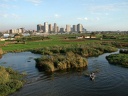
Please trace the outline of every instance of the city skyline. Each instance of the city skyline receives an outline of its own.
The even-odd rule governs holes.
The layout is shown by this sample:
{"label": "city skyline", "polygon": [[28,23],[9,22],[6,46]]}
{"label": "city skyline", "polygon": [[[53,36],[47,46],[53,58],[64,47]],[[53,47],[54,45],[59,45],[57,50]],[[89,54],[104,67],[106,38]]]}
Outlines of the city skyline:
{"label": "city skyline", "polygon": [[68,25],[72,25],[81,23],[88,31],[114,31],[118,30],[123,31],[128,31],[128,26],[127,28],[128,22],[128,10],[127,12],[128,6],[128,0],[53,0],[19,0],[1,0],[0,7],[0,31],[5,31],[10,29],[14,29],[24,27],[25,29],[32,30],[36,30],[37,28],[37,24],[41,24],[46,21],[52,23],[58,23],[56,24],[60,27],[65,27],[66,23]]}
{"label": "city skyline", "polygon": [[65,32],[85,32],[86,30],[83,26],[83,25],[79,23],[80,24],[72,25],[66,24],[65,27],[61,27],[57,25],[57,23],[52,24],[47,22],[44,22],[44,24],[37,24],[37,28],[36,32],[50,33],[54,33]]}

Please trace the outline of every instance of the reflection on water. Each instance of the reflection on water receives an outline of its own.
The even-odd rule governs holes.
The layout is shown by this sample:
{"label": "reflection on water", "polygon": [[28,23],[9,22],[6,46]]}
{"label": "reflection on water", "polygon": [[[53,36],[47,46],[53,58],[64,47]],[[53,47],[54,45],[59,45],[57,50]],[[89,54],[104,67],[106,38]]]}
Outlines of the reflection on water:
{"label": "reflection on water", "polygon": [[[121,67],[113,65],[110,65],[106,59],[105,60],[105,56],[109,55],[109,53],[104,54],[98,57],[94,57],[88,58],[88,67],[83,70],[72,71],[72,70],[64,72],[56,72],[52,74],[47,74],[43,72],[40,72],[36,69],[35,64],[34,58],[40,57],[40,55],[29,53],[31,52],[24,52],[20,53],[10,53],[3,55],[3,56],[0,60],[0,65],[7,67],[9,66],[16,70],[20,71],[21,72],[26,72],[28,75],[26,79],[27,79],[27,83],[22,89],[15,93],[10,96],[128,96],[127,87],[128,89],[128,79],[127,81],[128,75],[128,69],[126,68]],[[97,72],[96,73],[96,79],[93,81],[90,80],[89,77],[84,75],[85,73],[89,73],[93,71]]]}

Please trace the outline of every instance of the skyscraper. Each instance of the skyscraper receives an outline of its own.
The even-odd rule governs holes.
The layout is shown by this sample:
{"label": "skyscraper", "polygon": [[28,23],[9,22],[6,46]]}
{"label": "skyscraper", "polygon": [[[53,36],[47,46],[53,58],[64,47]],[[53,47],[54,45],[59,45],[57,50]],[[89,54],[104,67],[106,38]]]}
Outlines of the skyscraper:
{"label": "skyscraper", "polygon": [[37,26],[37,32],[39,32],[43,30],[42,26],[43,25],[39,24]]}
{"label": "skyscraper", "polygon": [[53,30],[53,28],[51,24],[49,24],[49,32],[52,32]]}
{"label": "skyscraper", "polygon": [[82,24],[78,24],[77,26],[77,30],[78,32],[82,32],[83,31],[83,27]]}
{"label": "skyscraper", "polygon": [[46,34],[49,30],[48,23],[46,22],[44,22],[44,32],[46,32]]}
{"label": "skyscraper", "polygon": [[71,29],[70,25],[66,25],[66,32],[70,32],[71,30]]}
{"label": "skyscraper", "polygon": [[60,28],[60,32],[65,32],[65,28]]}
{"label": "skyscraper", "polygon": [[77,32],[77,25],[73,25],[73,32]]}
{"label": "skyscraper", "polygon": [[57,25],[58,24],[54,23],[54,32],[57,32]]}

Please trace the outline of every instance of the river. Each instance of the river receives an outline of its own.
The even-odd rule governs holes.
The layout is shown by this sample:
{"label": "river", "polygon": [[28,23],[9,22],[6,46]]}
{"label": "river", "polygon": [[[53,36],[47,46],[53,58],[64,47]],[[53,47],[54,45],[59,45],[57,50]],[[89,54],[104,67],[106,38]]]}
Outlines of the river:
{"label": "river", "polygon": [[[56,72],[53,74],[47,74],[43,72],[39,72],[37,68],[35,67],[35,63],[34,58],[37,58],[41,56],[42,55],[36,54],[34,54],[30,52],[22,52],[20,53],[8,53],[2,56],[2,57],[0,60],[0,65],[3,66],[7,67],[11,67],[15,70],[19,71],[20,72],[26,72],[27,74],[26,81],[27,79],[27,84],[25,84],[23,88],[22,87],[19,91],[9,96],[128,96],[128,90],[127,92],[128,84],[128,69],[122,67],[109,64],[107,60],[104,58],[110,54],[118,53],[119,52],[110,53],[106,53],[97,57],[92,57],[88,58],[88,67],[82,71],[76,71],[60,72]],[[91,71],[96,71],[96,77],[94,81],[91,81],[88,76],[83,75],[88,72],[93,72]]]}

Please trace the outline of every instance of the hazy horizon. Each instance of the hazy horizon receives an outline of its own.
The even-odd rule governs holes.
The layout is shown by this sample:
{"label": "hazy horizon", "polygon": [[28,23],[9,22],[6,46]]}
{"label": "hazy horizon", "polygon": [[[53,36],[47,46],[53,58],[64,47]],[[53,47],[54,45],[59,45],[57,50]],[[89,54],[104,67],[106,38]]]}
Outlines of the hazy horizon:
{"label": "hazy horizon", "polygon": [[28,30],[36,30],[37,24],[44,24],[44,22],[48,22],[48,23],[53,25],[55,22],[60,27],[64,27],[65,29],[66,24],[73,25],[80,23],[89,31],[118,31],[116,30],[124,31],[128,31],[128,26],[127,28],[128,22],[128,10],[127,12],[128,6],[128,0],[1,0],[0,5],[0,31],[5,31],[11,29],[15,29],[23,27]]}

